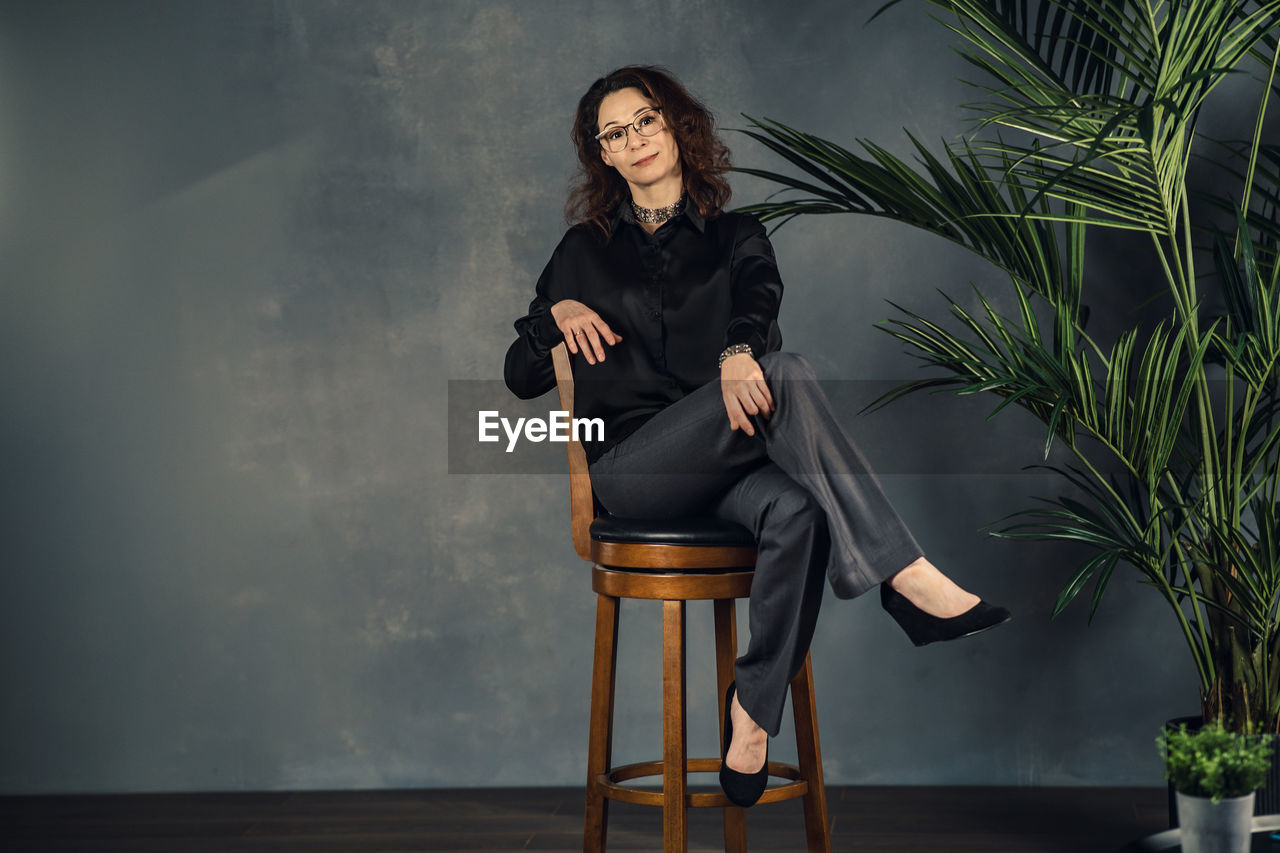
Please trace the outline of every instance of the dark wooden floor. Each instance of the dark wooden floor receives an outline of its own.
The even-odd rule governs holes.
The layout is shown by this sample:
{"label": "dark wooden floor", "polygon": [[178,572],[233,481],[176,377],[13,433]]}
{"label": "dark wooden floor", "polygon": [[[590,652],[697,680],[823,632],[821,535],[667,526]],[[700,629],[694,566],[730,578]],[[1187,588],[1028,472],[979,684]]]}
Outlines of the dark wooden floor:
{"label": "dark wooden floor", "polygon": [[[0,797],[0,849],[6,852],[72,853],[231,853],[268,851],[322,853],[345,851],[581,851],[581,789],[545,788],[15,797]],[[843,787],[828,788],[833,851],[988,853],[1108,853],[1141,836],[1167,828],[1165,789],[1125,788]],[[753,808],[748,813],[748,843],[751,851],[803,850],[804,831],[798,800]],[[609,848],[617,851],[661,849],[660,813],[655,809],[614,803],[610,816]],[[722,851],[718,809],[690,811],[690,851]]]}

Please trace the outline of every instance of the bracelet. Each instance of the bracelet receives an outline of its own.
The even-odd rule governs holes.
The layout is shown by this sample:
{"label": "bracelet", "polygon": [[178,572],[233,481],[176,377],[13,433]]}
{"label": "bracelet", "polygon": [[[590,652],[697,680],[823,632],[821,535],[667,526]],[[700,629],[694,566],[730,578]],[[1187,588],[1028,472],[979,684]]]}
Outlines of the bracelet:
{"label": "bracelet", "polygon": [[725,348],[719,356],[718,364],[718,368],[722,368],[724,361],[732,355],[741,354],[754,355],[750,345],[746,343],[733,344]]}

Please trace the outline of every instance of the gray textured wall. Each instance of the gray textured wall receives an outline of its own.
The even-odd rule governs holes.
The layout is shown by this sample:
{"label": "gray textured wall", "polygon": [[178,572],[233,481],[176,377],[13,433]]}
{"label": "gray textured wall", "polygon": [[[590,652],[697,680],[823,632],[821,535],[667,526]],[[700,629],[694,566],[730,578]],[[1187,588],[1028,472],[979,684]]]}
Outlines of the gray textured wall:
{"label": "gray textured wall", "polygon": [[[601,72],[631,61],[667,63],[733,128],[740,112],[769,116],[842,140],[866,136],[903,151],[903,126],[931,140],[959,132],[962,63],[947,51],[945,33],[911,2],[864,28],[874,2],[369,2],[40,2],[0,8],[0,445],[5,532],[0,541],[0,793],[416,786],[579,784],[584,766],[593,595],[568,539],[565,477],[449,475],[445,417],[448,380],[493,379],[539,270],[564,229],[560,211],[572,165],[566,127],[578,94]],[[935,561],[978,592],[1017,609],[1015,623],[982,639],[916,651],[873,600],[827,601],[814,646],[824,752],[831,783],[1158,784],[1153,737],[1161,720],[1197,708],[1192,673],[1171,621],[1150,593],[1122,574],[1091,628],[1079,608],[1053,623],[1046,616],[1075,555],[1051,546],[998,543],[978,531],[1054,485],[1019,468],[1035,460],[1040,432],[1017,414],[983,426],[987,403],[931,397],[858,418],[855,400],[842,401],[851,428],[886,472],[885,485]],[[827,379],[882,380],[908,376],[913,363],[871,324],[887,315],[886,297],[938,312],[937,286],[962,297],[970,279],[1000,286],[989,270],[947,244],[881,221],[840,217],[793,222],[774,239],[788,289],[781,326]],[[624,608],[616,757],[655,756],[660,734],[656,609]],[[691,609],[691,745],[715,754],[709,609]],[[730,135],[740,165],[775,165],[759,148]],[[763,187],[737,178],[738,203],[759,200]]]}

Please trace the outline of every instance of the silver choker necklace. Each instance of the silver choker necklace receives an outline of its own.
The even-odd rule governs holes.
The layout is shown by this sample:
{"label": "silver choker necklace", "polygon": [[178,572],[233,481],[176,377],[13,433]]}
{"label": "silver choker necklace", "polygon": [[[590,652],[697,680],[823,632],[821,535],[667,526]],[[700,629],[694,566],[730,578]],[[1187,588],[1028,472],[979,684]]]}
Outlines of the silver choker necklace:
{"label": "silver choker necklace", "polygon": [[653,209],[641,207],[631,200],[631,206],[635,219],[639,222],[651,224],[662,224],[682,212],[685,206],[687,198],[687,194],[683,194],[678,201],[670,205]]}

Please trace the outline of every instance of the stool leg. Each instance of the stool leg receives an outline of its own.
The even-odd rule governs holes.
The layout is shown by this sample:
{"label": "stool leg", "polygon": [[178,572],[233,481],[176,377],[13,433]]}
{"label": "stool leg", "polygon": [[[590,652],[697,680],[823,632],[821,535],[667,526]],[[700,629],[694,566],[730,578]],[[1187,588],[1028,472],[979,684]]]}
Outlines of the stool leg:
{"label": "stool leg", "polygon": [[[722,744],[724,735],[724,698],[729,685],[734,680],[737,643],[735,603],[734,599],[716,599],[714,603],[714,614],[717,680],[718,714],[720,737],[718,744]],[[723,810],[725,853],[746,853],[745,809],[728,804]]]}
{"label": "stool leg", "polygon": [[614,708],[619,599],[599,593],[598,598],[589,729],[589,742],[584,831],[584,853],[601,853],[605,850],[608,818],[608,800],[603,797],[598,782],[599,776],[610,769]]}
{"label": "stool leg", "polygon": [[811,657],[807,654],[803,666],[792,682],[791,688],[800,775],[808,782],[808,792],[803,798],[804,815],[809,853],[830,853],[829,829],[812,674]]}
{"label": "stool leg", "polygon": [[663,600],[663,704],[664,708],[663,797],[664,853],[684,853],[687,849],[687,820],[685,799],[687,779],[686,751],[685,670],[685,602],[681,600]]}

